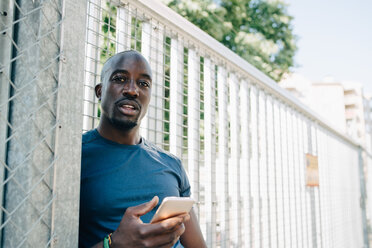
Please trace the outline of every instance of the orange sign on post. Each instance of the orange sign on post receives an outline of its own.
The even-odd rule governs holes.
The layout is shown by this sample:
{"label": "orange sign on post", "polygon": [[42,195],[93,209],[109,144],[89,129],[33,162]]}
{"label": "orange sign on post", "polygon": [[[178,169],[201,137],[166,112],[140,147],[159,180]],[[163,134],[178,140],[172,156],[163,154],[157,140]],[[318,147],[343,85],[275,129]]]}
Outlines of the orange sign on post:
{"label": "orange sign on post", "polygon": [[318,162],[318,157],[310,154],[306,154],[306,186],[313,187],[318,187],[319,185],[319,181]]}

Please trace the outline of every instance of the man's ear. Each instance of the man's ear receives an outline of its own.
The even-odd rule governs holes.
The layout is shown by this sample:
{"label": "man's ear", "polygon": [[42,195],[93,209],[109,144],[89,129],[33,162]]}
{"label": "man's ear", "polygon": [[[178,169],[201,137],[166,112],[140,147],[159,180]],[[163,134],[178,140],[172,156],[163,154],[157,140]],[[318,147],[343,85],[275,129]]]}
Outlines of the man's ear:
{"label": "man's ear", "polygon": [[100,83],[96,85],[95,88],[95,93],[98,99],[101,100],[102,90],[102,84]]}

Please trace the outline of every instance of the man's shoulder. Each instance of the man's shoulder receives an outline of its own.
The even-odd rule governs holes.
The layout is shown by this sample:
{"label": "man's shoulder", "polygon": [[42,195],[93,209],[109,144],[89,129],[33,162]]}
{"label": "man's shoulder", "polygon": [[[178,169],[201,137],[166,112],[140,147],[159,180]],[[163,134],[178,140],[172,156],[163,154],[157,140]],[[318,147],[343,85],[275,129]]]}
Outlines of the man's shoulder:
{"label": "man's shoulder", "polygon": [[178,163],[181,164],[181,160],[176,156],[169,152],[159,147],[153,143],[147,140],[144,141],[144,146],[146,147],[147,151],[152,153],[157,154],[163,158],[169,159],[170,160],[174,160]]}
{"label": "man's shoulder", "polygon": [[96,129],[92,129],[92,130],[85,132],[82,136],[82,145],[87,144],[92,142],[98,138],[96,134]]}

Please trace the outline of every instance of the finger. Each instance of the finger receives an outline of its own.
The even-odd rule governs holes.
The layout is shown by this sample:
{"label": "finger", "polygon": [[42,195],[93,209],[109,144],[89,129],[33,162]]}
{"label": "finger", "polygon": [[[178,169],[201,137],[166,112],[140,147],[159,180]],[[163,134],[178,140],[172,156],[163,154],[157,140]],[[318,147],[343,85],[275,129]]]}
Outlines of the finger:
{"label": "finger", "polygon": [[173,231],[174,228],[177,228],[178,225],[184,225],[182,224],[190,219],[190,215],[188,213],[184,213],[186,214],[183,214],[169,218],[166,219],[158,223],[164,228],[164,229],[169,231]]}
{"label": "finger", "polygon": [[184,214],[169,218],[154,224],[147,224],[144,228],[143,232],[147,235],[150,236],[154,236],[161,235],[165,233],[168,233],[173,232],[177,229],[189,218],[189,214]]}
{"label": "finger", "polygon": [[185,229],[185,227],[182,222],[181,224],[177,226],[177,227],[173,232],[169,232],[154,236],[150,239],[147,241],[149,241],[147,245],[150,247],[164,248],[169,247],[173,247],[174,244],[179,240],[180,236],[184,233]]}
{"label": "finger", "polygon": [[152,210],[157,204],[159,201],[159,200],[158,196],[154,196],[151,201],[147,202],[144,203],[133,207],[129,207],[126,212],[131,215],[133,215],[137,217],[139,217],[146,214]]}
{"label": "finger", "polygon": [[190,214],[188,213],[182,213],[180,214],[175,215],[171,216],[170,216],[166,218],[158,220],[155,222],[150,222],[150,224],[154,224],[159,223],[168,219],[176,218],[177,217],[184,218],[184,222],[189,220],[190,218]]}

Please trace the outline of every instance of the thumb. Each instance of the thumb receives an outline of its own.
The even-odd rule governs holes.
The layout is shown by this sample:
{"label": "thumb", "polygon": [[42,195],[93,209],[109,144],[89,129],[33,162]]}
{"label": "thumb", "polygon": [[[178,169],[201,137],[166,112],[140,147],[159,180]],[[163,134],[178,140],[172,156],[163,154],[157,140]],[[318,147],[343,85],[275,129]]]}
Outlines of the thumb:
{"label": "thumb", "polygon": [[131,211],[130,209],[131,214],[136,216],[139,217],[146,214],[152,210],[157,204],[159,201],[159,200],[158,196],[154,196],[151,201],[147,202],[144,203],[137,206],[131,207]]}

